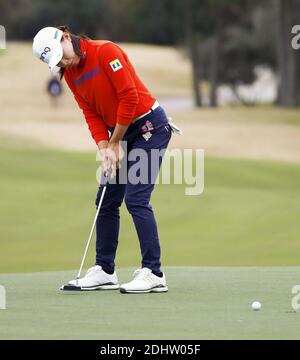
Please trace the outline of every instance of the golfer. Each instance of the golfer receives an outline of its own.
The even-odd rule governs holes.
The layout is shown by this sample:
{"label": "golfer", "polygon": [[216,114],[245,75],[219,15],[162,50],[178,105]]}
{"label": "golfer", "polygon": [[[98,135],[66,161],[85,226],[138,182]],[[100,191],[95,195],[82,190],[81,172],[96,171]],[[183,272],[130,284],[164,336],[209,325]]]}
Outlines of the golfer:
{"label": "golfer", "polygon": [[[125,52],[113,42],[104,40],[93,40],[72,34],[67,26],[45,27],[38,32],[33,41],[33,52],[40,59],[49,65],[51,72],[57,66],[73,94],[75,99],[82,110],[90,132],[102,155],[101,164],[104,176],[108,176],[112,169],[116,181],[108,183],[96,226],[96,262],[78,282],[82,290],[111,289],[119,289],[123,293],[133,293],[164,292],[168,291],[165,275],[161,270],[161,251],[156,221],[150,202],[155,181],[133,183],[128,180],[125,184],[119,181],[121,171],[126,160],[127,173],[140,159],[128,161],[128,156],[122,158],[121,141],[126,141],[128,155],[131,150],[141,149],[148,155],[147,166],[152,178],[157,177],[161,160],[154,175],[150,154],[152,149],[163,150],[167,148],[173,130],[163,109],[141,81]],[[140,245],[142,259],[140,268],[135,271],[132,280],[120,286],[114,266],[119,234],[119,211],[123,198],[133,219]],[[97,207],[104,186],[100,184],[96,200]],[[72,280],[68,284],[75,285],[76,281]]]}

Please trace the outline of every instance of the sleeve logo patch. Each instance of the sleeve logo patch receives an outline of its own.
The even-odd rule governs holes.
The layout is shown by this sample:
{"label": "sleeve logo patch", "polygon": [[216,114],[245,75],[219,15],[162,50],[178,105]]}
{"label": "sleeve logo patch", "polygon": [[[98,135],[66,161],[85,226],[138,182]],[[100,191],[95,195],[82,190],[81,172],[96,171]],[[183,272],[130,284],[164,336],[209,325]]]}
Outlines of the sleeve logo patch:
{"label": "sleeve logo patch", "polygon": [[123,67],[120,61],[118,60],[120,59],[116,59],[114,60],[109,63],[113,71],[115,72],[123,68]]}

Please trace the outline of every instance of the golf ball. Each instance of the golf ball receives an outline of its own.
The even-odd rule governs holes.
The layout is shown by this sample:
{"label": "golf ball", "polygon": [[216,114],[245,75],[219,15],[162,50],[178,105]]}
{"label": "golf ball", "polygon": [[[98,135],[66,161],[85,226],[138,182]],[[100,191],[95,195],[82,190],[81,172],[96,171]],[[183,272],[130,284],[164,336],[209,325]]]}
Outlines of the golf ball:
{"label": "golf ball", "polygon": [[252,309],[256,311],[260,310],[262,306],[260,302],[258,301],[254,301],[252,304]]}

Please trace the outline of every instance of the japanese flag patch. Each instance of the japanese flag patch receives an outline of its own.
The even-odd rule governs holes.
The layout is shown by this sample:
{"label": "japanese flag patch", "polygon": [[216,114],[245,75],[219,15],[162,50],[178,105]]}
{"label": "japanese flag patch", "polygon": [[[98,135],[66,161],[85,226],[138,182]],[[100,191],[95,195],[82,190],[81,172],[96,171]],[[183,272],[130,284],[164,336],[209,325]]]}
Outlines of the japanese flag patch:
{"label": "japanese flag patch", "polygon": [[118,60],[120,59],[116,59],[114,60],[109,63],[113,71],[115,72],[123,68],[123,67],[120,61]]}

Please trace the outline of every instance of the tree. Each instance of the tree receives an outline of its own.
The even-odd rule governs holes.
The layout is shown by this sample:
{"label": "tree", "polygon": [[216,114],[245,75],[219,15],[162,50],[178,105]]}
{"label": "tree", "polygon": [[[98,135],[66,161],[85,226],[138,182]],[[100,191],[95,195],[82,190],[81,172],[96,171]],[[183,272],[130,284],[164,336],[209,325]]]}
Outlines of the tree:
{"label": "tree", "polygon": [[[207,81],[210,85],[209,102],[211,106],[217,106],[217,89],[220,84],[225,84],[230,86],[235,93],[238,85],[242,84],[251,84],[255,79],[255,68],[259,65],[266,65],[274,68],[275,64],[274,60],[275,56],[274,48],[273,33],[270,28],[266,29],[266,23],[272,22],[274,16],[272,11],[270,11],[270,0],[265,0],[261,1],[249,0],[204,0],[193,11],[198,13],[196,26],[193,27],[198,37],[194,34],[194,38],[198,38],[196,62],[192,60],[193,67],[195,65],[194,74],[201,73],[201,80]],[[240,99],[242,103],[245,100]]]}
{"label": "tree", "polygon": [[197,46],[197,41],[195,35],[194,28],[193,5],[192,0],[186,0],[185,11],[185,23],[186,39],[186,43],[189,55],[191,60],[192,66],[192,82],[193,88],[194,100],[196,107],[202,106],[202,99],[199,85],[201,80],[201,66],[199,66],[200,62],[200,58]]}
{"label": "tree", "polygon": [[292,36],[291,31],[294,24],[297,24],[297,20],[295,14],[299,14],[299,0],[276,0],[277,20],[277,50],[278,72],[279,78],[278,97],[277,101],[279,105],[286,106],[294,106],[299,105],[299,62],[299,54],[292,48],[291,43]]}

